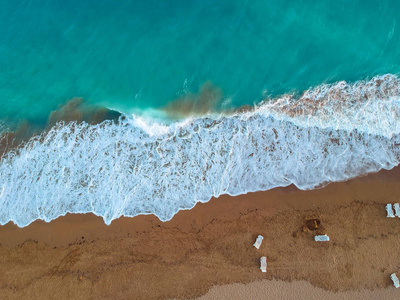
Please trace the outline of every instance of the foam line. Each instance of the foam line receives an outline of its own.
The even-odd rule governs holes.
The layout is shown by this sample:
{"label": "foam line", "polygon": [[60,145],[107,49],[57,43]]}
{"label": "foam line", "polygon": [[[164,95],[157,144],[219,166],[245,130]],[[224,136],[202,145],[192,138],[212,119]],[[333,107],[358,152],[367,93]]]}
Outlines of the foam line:
{"label": "foam line", "polygon": [[324,85],[311,89],[298,99],[288,95],[262,104],[253,111],[229,116],[209,117],[190,119],[168,125],[150,123],[138,117],[122,119],[118,122],[107,121],[96,125],[69,123],[59,123],[40,138],[33,138],[17,152],[9,152],[0,162],[0,224],[12,221],[22,228],[37,219],[49,221],[67,213],[85,213],[90,212],[103,217],[106,224],[121,216],[135,216],[141,214],[154,214],[163,221],[171,219],[179,210],[192,208],[198,201],[207,202],[212,196],[217,197],[222,194],[236,195],[294,184],[301,189],[313,189],[335,181],[343,181],[356,176],[384,169],[390,169],[399,164],[400,154],[400,82],[396,76],[387,75],[351,84],[342,82],[331,85]]}

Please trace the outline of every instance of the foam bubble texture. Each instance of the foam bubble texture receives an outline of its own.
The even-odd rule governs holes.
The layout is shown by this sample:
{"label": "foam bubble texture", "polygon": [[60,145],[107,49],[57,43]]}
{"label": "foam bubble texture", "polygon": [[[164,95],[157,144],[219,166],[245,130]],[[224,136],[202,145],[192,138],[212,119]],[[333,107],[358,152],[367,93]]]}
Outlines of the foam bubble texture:
{"label": "foam bubble texture", "polygon": [[341,181],[363,174],[391,168],[399,164],[400,154],[400,130],[399,126],[400,84],[396,76],[381,76],[366,82],[358,82],[354,84],[340,83],[333,85],[324,85],[308,91],[296,102],[292,96],[285,96],[271,103],[264,103],[252,112],[214,118],[189,119],[184,122],[163,126],[150,125],[137,118],[127,119],[116,124],[108,121],[97,125],[61,123],[39,138],[33,138],[16,153],[10,153],[0,161],[0,224],[12,221],[22,228],[37,219],[49,221],[68,212],[77,213],[91,212],[104,218],[106,224],[121,216],[135,216],[141,214],[154,214],[164,221],[171,219],[179,210],[192,208],[198,201],[205,202],[222,194],[236,195],[294,184],[301,189],[312,189],[336,181]]}
{"label": "foam bubble texture", "polygon": [[294,124],[304,127],[316,126],[322,128],[339,129],[349,131],[356,130],[372,134],[389,137],[400,132],[400,104],[399,100],[400,92],[400,79],[394,75],[388,73],[387,75],[377,76],[368,81],[360,81],[351,84],[344,81],[333,84],[326,84],[308,90],[298,99],[290,95],[286,95],[270,103],[263,105],[259,110],[265,110],[267,114],[274,113],[274,117],[280,119],[290,117]]}

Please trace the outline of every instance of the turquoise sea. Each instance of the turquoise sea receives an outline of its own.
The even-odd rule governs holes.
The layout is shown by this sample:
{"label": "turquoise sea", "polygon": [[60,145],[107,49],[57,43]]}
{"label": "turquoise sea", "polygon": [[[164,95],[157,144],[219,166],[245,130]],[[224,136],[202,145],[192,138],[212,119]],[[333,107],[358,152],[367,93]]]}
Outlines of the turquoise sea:
{"label": "turquoise sea", "polygon": [[[153,213],[163,220],[169,220],[179,209],[187,209],[221,194],[238,194],[292,184],[302,189],[310,189],[384,168],[389,169],[399,164],[400,100],[400,1],[352,1],[270,0],[118,1],[104,0],[70,1],[48,0],[20,1],[2,0],[0,12],[0,101],[0,149],[6,149],[0,161],[0,224],[12,221],[23,227],[36,219],[50,220],[69,212],[92,212],[103,217],[107,223],[122,215],[130,216]],[[92,114],[82,123],[60,123],[51,129],[59,121],[79,120],[81,107],[106,108],[117,112],[109,112],[97,122],[91,122]],[[76,106],[72,117],[66,117],[64,104],[77,96],[84,102]],[[14,135],[6,136],[14,131],[23,137],[24,144],[17,148],[9,146]],[[56,117],[49,115],[56,110],[65,112]],[[124,118],[115,121],[121,113]]]}
{"label": "turquoise sea", "polygon": [[220,0],[216,1],[151,1],[114,1],[110,0],[66,1],[48,0],[22,1],[3,0],[0,15],[0,116],[15,119],[27,119],[32,122],[45,122],[50,111],[73,97],[81,97],[93,103],[128,112],[158,108],[188,93],[198,93],[202,84],[209,82],[221,89],[226,107],[257,103],[264,98],[295,91],[300,92],[313,86],[342,80],[354,81],[388,73],[397,74],[400,70],[400,1],[314,1],[310,0],[290,1],[273,0],[265,1]]}

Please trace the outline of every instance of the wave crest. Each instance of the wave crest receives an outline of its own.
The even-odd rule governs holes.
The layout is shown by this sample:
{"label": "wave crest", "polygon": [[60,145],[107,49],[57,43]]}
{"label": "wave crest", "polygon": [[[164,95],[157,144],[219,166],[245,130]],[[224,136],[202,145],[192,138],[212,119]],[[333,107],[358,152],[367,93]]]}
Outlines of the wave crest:
{"label": "wave crest", "polygon": [[59,123],[48,132],[40,137],[32,139],[16,152],[10,152],[0,161],[0,223],[14,222],[19,226],[25,226],[37,219],[49,221],[68,212],[77,213],[91,212],[104,218],[106,224],[121,216],[135,216],[141,214],[154,214],[164,221],[171,219],[179,210],[192,208],[197,202],[205,202],[222,194],[236,195],[294,184],[301,189],[313,189],[334,181],[342,181],[363,174],[393,167],[399,164],[400,154],[400,126],[398,121],[400,100],[400,81],[392,74],[350,84],[343,82],[331,85],[323,85],[307,91],[297,100],[292,96],[286,95],[272,102],[265,102],[252,111],[214,118],[196,118],[169,125],[151,124],[137,117],[122,119],[118,123],[108,121],[94,125],[83,123]]}
{"label": "wave crest", "polygon": [[290,95],[286,95],[271,103],[259,107],[268,114],[275,113],[274,117],[279,118],[289,117],[296,124],[303,127],[316,126],[322,128],[342,129],[347,131],[356,130],[368,133],[382,135],[389,137],[400,132],[400,104],[399,100],[400,92],[400,80],[397,76],[389,74],[377,76],[368,81],[359,81],[355,83],[348,83],[344,81],[332,84],[325,84],[308,90],[298,99]]}

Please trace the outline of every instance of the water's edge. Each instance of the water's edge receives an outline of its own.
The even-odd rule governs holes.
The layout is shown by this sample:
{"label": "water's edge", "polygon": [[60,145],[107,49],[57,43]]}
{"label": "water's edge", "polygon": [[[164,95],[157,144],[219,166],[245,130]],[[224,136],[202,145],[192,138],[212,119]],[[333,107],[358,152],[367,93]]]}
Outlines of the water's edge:
{"label": "water's edge", "polygon": [[169,220],[180,210],[193,208],[197,202],[206,202],[223,194],[236,195],[282,187],[292,184],[303,190],[321,187],[331,182],[343,181],[365,174],[398,166],[400,158],[400,79],[393,75],[382,75],[369,80],[352,83],[340,82],[329,85],[322,85],[308,90],[299,98],[287,95],[262,103],[253,110],[233,113],[225,115],[191,118],[165,125],[136,116],[127,116],[116,121],[105,121],[95,124],[84,122],[60,122],[40,136],[32,138],[17,150],[8,152],[0,161],[0,225],[11,221],[23,228],[38,219],[48,222],[67,213],[92,213],[102,217],[107,225],[121,216],[132,217],[145,214],[154,214],[163,221]]}

